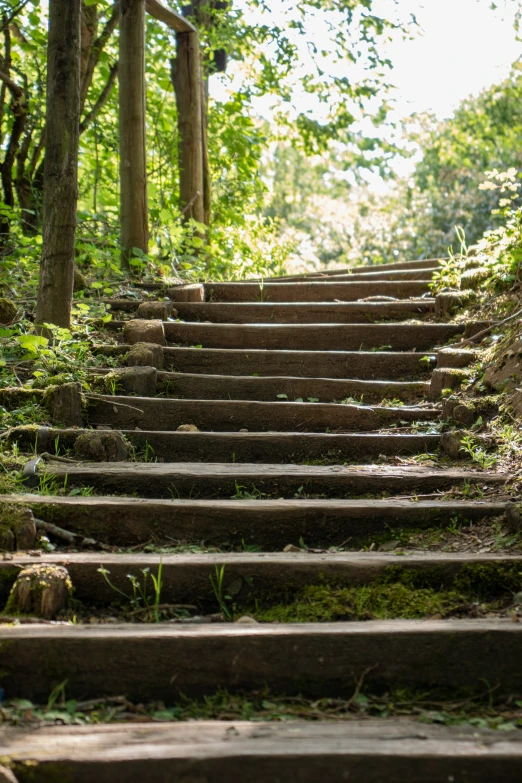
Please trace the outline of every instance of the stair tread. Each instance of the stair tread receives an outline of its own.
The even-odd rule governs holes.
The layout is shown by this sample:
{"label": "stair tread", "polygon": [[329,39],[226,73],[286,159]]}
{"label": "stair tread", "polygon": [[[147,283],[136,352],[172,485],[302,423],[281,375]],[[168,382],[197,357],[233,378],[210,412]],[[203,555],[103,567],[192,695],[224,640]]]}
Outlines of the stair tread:
{"label": "stair tread", "polygon": [[292,402],[284,400],[267,401],[247,400],[202,400],[100,395],[89,399],[88,423],[129,429],[137,426],[143,429],[174,430],[181,425],[192,424],[203,430],[218,430],[249,429],[277,431],[296,431],[303,429],[312,431],[339,430],[378,430],[397,421],[431,421],[439,417],[439,408],[427,405],[423,407],[407,406],[394,407],[354,405],[316,402]]}
{"label": "stair tread", "polygon": [[[63,780],[72,767],[80,777],[82,764],[88,766],[87,774],[95,775],[98,783],[107,783],[116,779],[137,783],[145,779],[150,783],[162,783],[167,779],[182,779],[188,764],[205,780],[213,780],[217,764],[222,778],[234,783],[242,783],[246,780],[274,779],[310,783],[322,778],[341,779],[348,768],[354,770],[354,780],[369,780],[369,776],[392,783],[418,783],[420,766],[436,780],[449,780],[455,767],[472,783],[495,779],[513,783],[518,782],[522,757],[522,739],[518,731],[499,731],[461,726],[456,727],[436,726],[405,719],[382,718],[321,723],[294,720],[268,723],[241,721],[194,721],[165,724],[132,722],[122,725],[60,726],[0,729],[0,752],[2,756],[45,770],[48,764],[58,775],[63,768]],[[87,777],[81,776],[81,783],[88,781]]]}
{"label": "stair tread", "polygon": [[397,298],[417,297],[429,292],[429,282],[415,280],[397,281],[383,280],[339,281],[313,281],[305,281],[272,283],[244,282],[204,283],[205,300],[216,301],[254,301],[284,302],[301,301],[322,303],[322,302],[338,300],[352,301],[377,295],[390,296]]}
{"label": "stair tread", "polygon": [[[389,351],[416,350],[432,350],[437,345],[462,335],[479,331],[488,325],[483,323],[413,324],[390,323],[374,324],[322,324],[318,323],[302,324],[247,324],[176,322],[166,321],[164,325],[165,337],[169,343],[200,344],[205,347],[224,348],[258,348],[284,350],[356,351],[384,347]],[[121,325],[125,322],[116,322],[115,326]]]}

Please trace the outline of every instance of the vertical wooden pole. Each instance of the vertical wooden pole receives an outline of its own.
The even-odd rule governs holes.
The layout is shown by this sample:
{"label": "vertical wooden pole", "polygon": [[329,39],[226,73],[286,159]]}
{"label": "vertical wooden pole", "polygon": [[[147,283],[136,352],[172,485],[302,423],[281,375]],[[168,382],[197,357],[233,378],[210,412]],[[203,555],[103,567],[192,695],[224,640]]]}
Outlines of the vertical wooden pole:
{"label": "vertical wooden pole", "polygon": [[121,229],[122,267],[128,270],[133,247],[148,253],[148,218],[146,152],[145,64],[145,0],[121,0],[120,9],[119,100],[120,162],[120,213]]}
{"label": "vertical wooden pole", "polygon": [[78,159],[80,104],[80,38],[81,0],[49,0],[49,26],[47,66],[46,143],[43,195],[43,243],[35,323],[38,330],[45,322],[68,328],[70,324],[73,290],[78,188]]}
{"label": "vertical wooden pole", "polygon": [[180,205],[185,219],[192,218],[201,223],[205,224],[203,138],[201,87],[201,66],[198,34],[194,32],[184,32],[176,34],[177,46],[177,55],[172,64],[172,78],[175,90],[178,114],[178,155],[180,175]]}

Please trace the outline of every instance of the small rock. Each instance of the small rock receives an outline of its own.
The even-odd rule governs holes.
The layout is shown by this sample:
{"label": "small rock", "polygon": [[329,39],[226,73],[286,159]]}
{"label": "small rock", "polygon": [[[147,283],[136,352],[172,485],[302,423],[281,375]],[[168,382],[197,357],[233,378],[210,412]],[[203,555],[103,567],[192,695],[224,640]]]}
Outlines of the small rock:
{"label": "small rock", "polygon": [[464,456],[464,452],[461,452],[463,432],[459,430],[457,431],[450,431],[442,433],[440,440],[440,445],[443,452],[454,459]]}
{"label": "small rock", "polygon": [[241,429],[240,428],[239,432],[243,433],[247,433],[250,431],[247,429],[243,429],[245,428]]}
{"label": "small rock", "polygon": [[292,552],[302,552],[303,550],[299,547],[292,544],[289,544],[284,547],[283,552],[287,553]]}
{"label": "small rock", "polygon": [[473,411],[467,406],[463,404],[459,404],[454,408],[453,413],[453,418],[455,422],[462,425],[467,427],[471,426],[474,422],[476,417]]}
{"label": "small rock", "polygon": [[127,355],[127,363],[129,367],[140,366],[154,367],[158,370],[162,370],[164,366],[164,359],[163,348],[159,345],[152,343],[137,343]]}
{"label": "small rock", "polygon": [[475,296],[474,292],[469,290],[463,290],[461,291],[451,291],[438,294],[435,299],[435,315],[438,318],[444,315],[449,315],[463,307],[472,300]]}
{"label": "small rock", "polygon": [[235,619],[235,623],[242,624],[258,624],[258,621],[251,617],[244,615],[246,616],[242,616],[236,620]]}
{"label": "small rock", "polygon": [[199,430],[196,425],[190,424],[184,424],[177,427],[177,431],[182,432],[199,432]]}
{"label": "small rock", "polygon": [[72,584],[67,569],[61,566],[37,564],[25,567],[20,571],[12,588],[4,610],[5,615],[32,615],[44,619],[53,619],[60,612],[66,608],[72,592]]}
{"label": "small rock", "polygon": [[163,323],[161,320],[152,320],[134,319],[129,321],[125,324],[123,332],[125,341],[132,345],[140,343],[151,343],[162,346],[166,344]]}
{"label": "small rock", "polygon": [[104,384],[106,389],[110,389],[111,383],[116,382],[116,391],[121,391],[125,394],[133,394],[140,397],[150,397],[155,396],[157,388],[157,369],[153,366],[132,366],[134,367],[119,368],[107,374],[104,378]]}
{"label": "small rock", "polygon": [[74,446],[74,455],[77,459],[100,462],[115,462],[124,461],[129,458],[131,450],[129,445],[119,431],[97,431],[82,433],[76,440]]}
{"label": "small rock", "polygon": [[18,310],[15,304],[12,300],[2,297],[0,297],[0,325],[8,325],[12,323],[15,319],[17,315]]}
{"label": "small rock", "polygon": [[450,368],[442,369],[439,368],[434,370],[431,377],[430,390],[430,400],[438,400],[444,389],[453,389],[461,386],[462,382],[468,377],[468,370],[464,369],[454,369]]}
{"label": "small rock", "polygon": [[453,411],[458,404],[458,400],[454,398],[448,398],[443,400],[442,399],[441,410],[441,415],[443,420],[449,420],[452,416]]}
{"label": "small rock", "polygon": [[516,504],[512,502],[505,503],[505,521],[508,528],[512,533],[520,532],[522,527],[521,504]]}
{"label": "small rock", "polygon": [[30,549],[35,545],[36,537],[36,529],[35,520],[31,509],[21,506],[15,504],[2,502],[0,505],[0,549],[6,551],[13,551]]}
{"label": "small rock", "polygon": [[177,315],[177,311],[174,311],[172,302],[167,302],[156,301],[152,302],[142,302],[139,306],[137,314],[139,319],[159,319],[164,321],[173,316],[173,315]]}
{"label": "small rock", "polygon": [[84,422],[85,412],[85,408],[84,399],[81,390],[81,384],[76,382],[62,384],[58,386],[51,386],[47,388],[44,394],[44,401],[49,411],[52,423],[62,425],[68,427],[75,427],[82,426]]}

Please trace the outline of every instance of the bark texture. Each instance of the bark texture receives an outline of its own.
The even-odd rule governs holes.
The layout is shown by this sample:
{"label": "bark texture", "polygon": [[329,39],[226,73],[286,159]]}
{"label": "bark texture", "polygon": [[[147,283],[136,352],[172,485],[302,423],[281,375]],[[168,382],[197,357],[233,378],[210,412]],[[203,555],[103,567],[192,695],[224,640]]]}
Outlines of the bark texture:
{"label": "bark texture", "polygon": [[80,102],[80,65],[81,55],[80,40],[81,0],[51,0],[49,4],[49,24],[46,127],[46,148],[44,180],[43,227],[43,245],[36,317],[36,325],[50,323],[65,327],[70,325],[74,275],[74,259],[78,189],[78,157]]}
{"label": "bark texture", "polygon": [[180,177],[180,206],[183,212],[184,219],[192,218],[201,223],[205,223],[205,198],[202,99],[202,84],[199,42],[197,33],[177,33],[177,56],[172,65],[172,79],[175,91],[178,111],[178,131],[179,135],[178,154]]}
{"label": "bark texture", "polygon": [[122,258],[122,267],[129,270],[133,247],[148,253],[148,214],[146,158],[145,51],[145,0],[121,0],[120,7],[119,108],[120,126],[120,180],[121,186],[120,205]]}

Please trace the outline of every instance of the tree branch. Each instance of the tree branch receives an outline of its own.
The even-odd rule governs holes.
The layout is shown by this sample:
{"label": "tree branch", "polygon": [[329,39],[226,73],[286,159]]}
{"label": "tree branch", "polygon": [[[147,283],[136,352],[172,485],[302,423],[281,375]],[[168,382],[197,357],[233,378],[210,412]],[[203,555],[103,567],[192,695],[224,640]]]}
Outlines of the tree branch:
{"label": "tree branch", "polygon": [[85,116],[80,125],[80,135],[84,132],[96,118],[100,111],[102,109],[109,97],[118,74],[119,63],[115,62],[111,67],[109,75],[106,83],[97,100],[89,112]]}
{"label": "tree branch", "polygon": [[115,0],[111,15],[108,19],[100,35],[92,45],[90,54],[82,80],[80,94],[81,110],[83,110],[88,92],[90,87],[95,69],[104,48],[119,22],[119,0]]}

